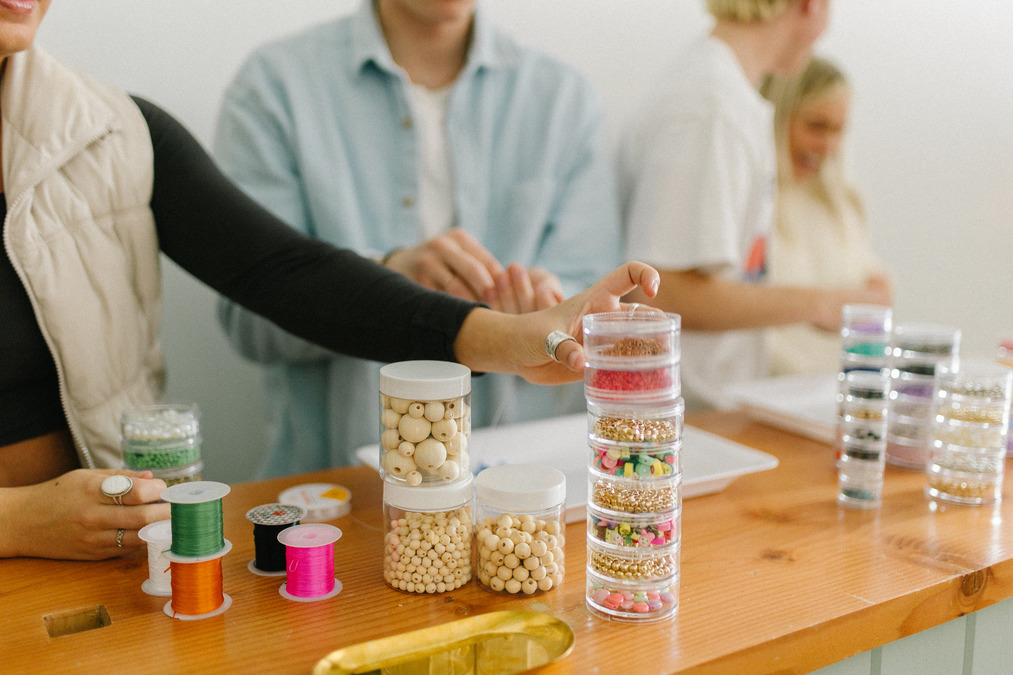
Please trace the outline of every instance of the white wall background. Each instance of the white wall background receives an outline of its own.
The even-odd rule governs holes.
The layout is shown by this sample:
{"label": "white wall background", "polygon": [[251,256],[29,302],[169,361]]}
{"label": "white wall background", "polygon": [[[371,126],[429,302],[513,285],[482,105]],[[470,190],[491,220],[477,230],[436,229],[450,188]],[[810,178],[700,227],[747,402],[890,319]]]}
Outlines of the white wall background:
{"label": "white wall background", "polygon": [[[963,355],[992,358],[998,337],[1013,334],[1013,4],[1007,0],[919,0],[834,0],[831,25],[816,49],[843,64],[858,90],[848,147],[857,182],[862,189],[880,253],[897,273],[896,321],[943,321],[963,328]],[[348,11],[357,0],[239,1],[56,0],[40,32],[39,43],[65,61],[156,102],[175,114],[209,148],[221,93],[248,51],[265,41]],[[525,42],[574,63],[594,81],[606,103],[613,135],[659,64],[708,23],[700,0],[484,0],[485,9],[498,23]],[[170,370],[169,398],[197,401],[204,411],[206,478],[233,482],[250,478],[263,448],[263,394],[256,366],[243,362],[232,352],[216,326],[213,294],[166,260],[164,342]]]}

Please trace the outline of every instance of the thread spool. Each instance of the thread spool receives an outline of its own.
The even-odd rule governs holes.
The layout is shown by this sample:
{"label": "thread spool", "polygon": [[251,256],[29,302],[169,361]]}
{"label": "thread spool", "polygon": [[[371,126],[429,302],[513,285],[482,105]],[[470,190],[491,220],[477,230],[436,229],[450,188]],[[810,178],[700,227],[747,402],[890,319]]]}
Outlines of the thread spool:
{"label": "thread spool", "polygon": [[230,492],[230,487],[222,483],[207,481],[196,481],[174,485],[167,488],[160,494],[163,500],[170,503],[171,508],[170,515],[172,534],[171,552],[176,556],[191,557],[209,556],[219,551],[224,545],[222,505],[221,500]]}
{"label": "thread spool", "polygon": [[348,489],[339,485],[328,483],[311,483],[298,485],[285,490],[279,496],[278,501],[283,504],[290,504],[304,508],[306,512],[305,517],[301,519],[305,522],[316,522],[332,520],[345,515],[351,510],[351,495]]}
{"label": "thread spool", "polygon": [[278,540],[278,534],[283,530],[296,525],[306,514],[306,510],[296,505],[275,503],[262,505],[249,510],[245,516],[254,526],[255,557],[247,566],[252,573],[262,576],[281,576],[286,574],[286,553],[284,545]]}
{"label": "thread spool", "polygon": [[232,549],[232,543],[223,538],[222,498],[230,492],[229,485],[208,481],[197,481],[170,486],[161,492],[161,498],[171,505],[171,547],[165,554],[170,563],[171,600],[163,607],[164,613],[174,619],[187,620],[198,620],[221,614],[231,606],[232,598],[222,591],[222,558]]}
{"label": "thread spool", "polygon": [[334,544],[342,535],[341,530],[333,526],[320,523],[310,523],[293,526],[283,530],[278,535],[278,540],[286,547],[286,583],[282,584],[279,591],[282,596],[290,600],[308,602],[327,599],[336,596],[342,589],[342,584],[334,575]]}
{"label": "thread spool", "polygon": [[151,523],[143,527],[138,534],[141,540],[147,542],[149,577],[142,584],[142,590],[149,595],[167,597],[171,596],[171,589],[170,562],[165,554],[171,545],[171,529],[170,520],[166,519]]}

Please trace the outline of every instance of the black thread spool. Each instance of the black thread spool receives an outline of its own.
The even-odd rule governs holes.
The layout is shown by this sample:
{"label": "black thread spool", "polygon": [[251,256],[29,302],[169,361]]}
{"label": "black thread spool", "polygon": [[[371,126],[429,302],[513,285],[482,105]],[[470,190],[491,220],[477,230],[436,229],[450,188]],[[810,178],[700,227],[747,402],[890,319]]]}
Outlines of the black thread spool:
{"label": "black thread spool", "polygon": [[278,541],[278,535],[282,530],[298,524],[306,514],[306,510],[298,506],[287,504],[272,503],[259,506],[248,511],[246,517],[254,526],[255,558],[248,563],[248,568],[252,573],[263,576],[281,576],[286,574],[286,555],[285,546]]}

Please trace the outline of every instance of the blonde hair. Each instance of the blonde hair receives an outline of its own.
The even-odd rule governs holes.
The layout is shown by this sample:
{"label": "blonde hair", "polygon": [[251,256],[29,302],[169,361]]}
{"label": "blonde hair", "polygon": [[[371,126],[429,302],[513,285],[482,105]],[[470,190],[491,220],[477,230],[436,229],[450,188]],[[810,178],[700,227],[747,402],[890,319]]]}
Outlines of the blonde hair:
{"label": "blonde hair", "polygon": [[[774,105],[774,132],[778,150],[779,182],[794,180],[789,151],[789,127],[792,116],[804,105],[838,88],[851,88],[847,77],[836,65],[824,58],[813,56],[801,73],[793,77],[770,76],[761,84],[760,93]],[[839,153],[827,159],[818,176],[811,182],[814,193],[835,209],[842,207],[842,201],[847,200],[861,210],[860,199],[845,175],[844,163]]]}
{"label": "blonde hair", "polygon": [[706,0],[707,10],[717,19],[746,23],[751,22],[762,22],[767,21],[783,13],[793,0]]}

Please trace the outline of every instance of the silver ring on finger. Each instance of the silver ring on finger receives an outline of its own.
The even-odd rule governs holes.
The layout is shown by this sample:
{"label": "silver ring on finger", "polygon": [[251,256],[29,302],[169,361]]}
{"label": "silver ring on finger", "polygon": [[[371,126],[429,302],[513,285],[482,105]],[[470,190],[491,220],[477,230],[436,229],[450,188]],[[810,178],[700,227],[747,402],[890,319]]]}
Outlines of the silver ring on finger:
{"label": "silver ring on finger", "polygon": [[123,505],[123,497],[131,491],[133,484],[132,478],[121,474],[106,476],[101,485],[101,491],[103,495],[112,499],[117,505]]}
{"label": "silver ring on finger", "polygon": [[545,350],[547,355],[555,362],[562,363],[557,357],[556,352],[560,344],[568,340],[576,342],[576,338],[562,331],[556,330],[549,333],[545,340]]}
{"label": "silver ring on finger", "polygon": [[125,529],[121,528],[117,530],[116,539],[116,544],[118,548],[123,548],[123,540],[125,532]]}

